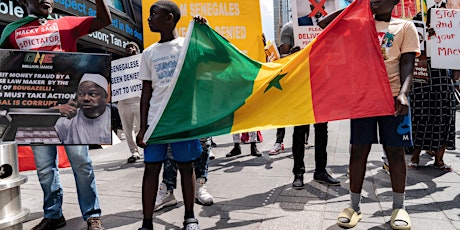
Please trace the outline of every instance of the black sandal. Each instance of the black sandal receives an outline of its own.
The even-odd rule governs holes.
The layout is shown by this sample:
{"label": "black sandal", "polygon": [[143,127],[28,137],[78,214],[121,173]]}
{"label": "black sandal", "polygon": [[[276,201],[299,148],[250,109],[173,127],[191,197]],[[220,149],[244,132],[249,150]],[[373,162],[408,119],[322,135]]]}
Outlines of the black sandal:
{"label": "black sandal", "polygon": [[184,230],[200,230],[198,223],[198,220],[195,218],[188,218],[186,219],[185,220],[183,224],[184,226]]}

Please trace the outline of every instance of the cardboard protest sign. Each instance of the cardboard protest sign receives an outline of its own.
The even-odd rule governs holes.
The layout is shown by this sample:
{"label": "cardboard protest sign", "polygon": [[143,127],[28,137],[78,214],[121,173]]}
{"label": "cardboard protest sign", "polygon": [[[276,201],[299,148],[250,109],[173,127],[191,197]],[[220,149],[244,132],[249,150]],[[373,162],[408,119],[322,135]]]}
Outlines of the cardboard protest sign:
{"label": "cardboard protest sign", "polygon": [[268,62],[272,62],[281,58],[280,54],[275,42],[269,40],[266,45],[264,49],[265,49],[266,57],[267,55],[267,60]]}
{"label": "cardboard protest sign", "polygon": [[453,69],[460,70],[460,10],[436,8],[438,9],[432,9],[431,18],[431,26],[435,31],[436,34],[431,38],[431,48],[432,66],[433,68],[448,69]]}
{"label": "cardboard protest sign", "polygon": [[111,125],[110,104],[108,104],[108,81],[110,74],[110,56],[105,54],[96,54],[30,51],[14,50],[0,50],[0,99],[0,110],[6,119],[2,119],[2,125],[6,128],[0,137],[0,141],[15,141],[20,144],[111,144]]}

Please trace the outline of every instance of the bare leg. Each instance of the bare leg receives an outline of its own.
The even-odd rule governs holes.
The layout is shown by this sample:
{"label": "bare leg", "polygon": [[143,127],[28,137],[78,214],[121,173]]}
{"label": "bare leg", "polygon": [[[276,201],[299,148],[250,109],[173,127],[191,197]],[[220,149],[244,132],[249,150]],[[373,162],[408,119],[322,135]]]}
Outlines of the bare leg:
{"label": "bare leg", "polygon": [[410,162],[407,167],[411,169],[417,169],[418,167],[419,160],[421,152],[422,151],[421,148],[414,148],[412,152],[412,154]]}
{"label": "bare leg", "polygon": [[392,147],[384,146],[389,161],[390,175],[392,186],[392,188],[393,192],[402,193],[405,191],[406,175],[405,153],[404,148],[400,147]]}
{"label": "bare leg", "polygon": [[162,165],[161,161],[160,163],[145,163],[145,165],[142,186],[142,199],[143,213],[144,219],[143,227],[147,227],[152,228],[149,226],[144,226],[146,224],[152,225],[151,221],[153,217],[154,206],[157,194],[159,179],[159,175]]}
{"label": "bare leg", "polygon": [[366,165],[368,156],[371,148],[371,144],[360,145],[362,144],[352,144],[351,147],[351,153],[349,166],[350,174],[350,191],[354,193],[361,193],[363,183],[366,169]]}
{"label": "bare leg", "polygon": [[193,162],[181,163],[177,162],[178,167],[181,174],[181,184],[184,202],[185,212],[185,219],[194,217],[194,211],[193,211],[195,195],[195,186],[196,179],[193,167]]}
{"label": "bare leg", "polygon": [[443,160],[444,152],[445,154],[446,146],[444,145],[436,152],[435,157],[435,161],[434,165],[439,166],[443,166],[445,164]]}

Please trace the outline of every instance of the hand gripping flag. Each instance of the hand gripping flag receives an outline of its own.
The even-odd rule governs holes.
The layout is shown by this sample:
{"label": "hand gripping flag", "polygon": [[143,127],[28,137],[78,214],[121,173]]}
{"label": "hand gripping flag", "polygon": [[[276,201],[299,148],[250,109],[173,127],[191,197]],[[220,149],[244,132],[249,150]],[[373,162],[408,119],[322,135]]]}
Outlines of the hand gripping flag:
{"label": "hand gripping flag", "polygon": [[251,59],[245,55],[207,25],[191,22],[184,47],[169,90],[160,110],[154,115],[155,120],[150,123],[144,139],[146,143],[165,143],[216,135],[236,133],[282,127],[325,122],[335,120],[386,115],[394,114],[394,103],[379,45],[373,17],[371,13],[368,0],[356,0],[337,17],[320,35],[301,51],[272,63],[261,63]]}

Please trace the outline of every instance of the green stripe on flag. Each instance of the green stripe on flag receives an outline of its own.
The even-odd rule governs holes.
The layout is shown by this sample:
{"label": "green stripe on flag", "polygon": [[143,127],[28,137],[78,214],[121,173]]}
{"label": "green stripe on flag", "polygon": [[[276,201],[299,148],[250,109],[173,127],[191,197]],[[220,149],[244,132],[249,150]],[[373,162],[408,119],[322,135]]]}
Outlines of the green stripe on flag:
{"label": "green stripe on flag", "polygon": [[242,53],[225,39],[207,25],[201,25],[195,22],[191,36],[184,41],[189,43],[185,60],[179,75],[176,85],[165,109],[148,142],[150,144],[171,142],[230,133],[233,123],[234,112],[245,103],[245,101],[252,93],[254,81],[262,65]]}

